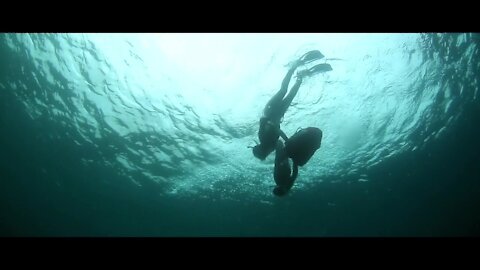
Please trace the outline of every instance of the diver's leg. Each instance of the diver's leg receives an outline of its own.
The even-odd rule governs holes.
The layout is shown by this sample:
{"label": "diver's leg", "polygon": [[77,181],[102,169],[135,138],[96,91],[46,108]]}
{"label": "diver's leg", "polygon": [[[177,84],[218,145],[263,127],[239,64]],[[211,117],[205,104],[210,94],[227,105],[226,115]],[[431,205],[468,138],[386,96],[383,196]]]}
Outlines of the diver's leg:
{"label": "diver's leg", "polygon": [[291,67],[285,76],[282,82],[281,89],[279,90],[284,92],[282,99],[285,94],[286,94],[288,87],[290,81],[293,74],[299,65],[300,64],[295,64],[295,65]]}
{"label": "diver's leg", "polygon": [[284,97],[288,89],[288,86],[292,76],[295,71],[299,66],[310,62],[316,60],[318,60],[324,57],[319,50],[313,50],[306,53],[300,57],[300,59],[295,62],[294,63],[287,73],[282,82],[281,88],[280,89],[277,93],[276,95],[281,95],[282,99]]}
{"label": "diver's leg", "polygon": [[283,116],[287,110],[291,103],[293,99],[296,95],[301,85],[302,81],[302,77],[297,77],[297,79],[294,85],[288,94],[282,102],[281,106],[281,115]]}
{"label": "diver's leg", "polygon": [[269,101],[265,107],[266,115],[268,115],[272,108],[279,108],[277,107],[282,105],[282,100],[286,94],[287,92],[289,83],[293,74],[298,66],[299,65],[293,65],[295,66],[291,67],[285,76],[282,82],[281,88],[280,89]]}

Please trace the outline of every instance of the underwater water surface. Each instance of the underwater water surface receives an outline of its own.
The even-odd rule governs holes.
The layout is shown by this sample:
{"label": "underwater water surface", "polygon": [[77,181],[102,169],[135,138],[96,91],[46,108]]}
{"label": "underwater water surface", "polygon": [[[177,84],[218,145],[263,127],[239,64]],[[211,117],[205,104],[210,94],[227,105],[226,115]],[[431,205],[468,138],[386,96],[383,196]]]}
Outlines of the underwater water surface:
{"label": "underwater water surface", "polygon": [[[121,34],[0,34],[1,168],[0,234],[27,236],[375,236],[415,236],[478,235],[480,231],[479,199],[480,189],[478,144],[479,104],[479,35],[468,33],[442,34],[359,34]],[[334,70],[305,79],[282,123],[282,130],[291,135],[300,127],[315,126],[323,130],[322,145],[306,166],[300,168],[299,175],[289,195],[281,198],[272,196],[274,153],[264,161],[255,159],[249,147],[257,140],[258,122],[265,104],[278,89],[290,63],[306,52],[315,49],[320,50]]]}

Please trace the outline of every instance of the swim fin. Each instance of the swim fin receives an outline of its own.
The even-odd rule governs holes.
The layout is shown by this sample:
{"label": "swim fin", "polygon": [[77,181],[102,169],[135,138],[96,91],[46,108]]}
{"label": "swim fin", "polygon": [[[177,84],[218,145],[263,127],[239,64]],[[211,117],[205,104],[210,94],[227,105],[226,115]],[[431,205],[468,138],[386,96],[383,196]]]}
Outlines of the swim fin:
{"label": "swim fin", "polygon": [[311,50],[304,54],[298,59],[290,62],[286,65],[285,66],[290,68],[295,67],[295,68],[301,65],[304,65],[312,62],[316,60],[319,60],[325,57],[324,56],[319,50]]}
{"label": "swim fin", "polygon": [[333,70],[330,64],[324,63],[320,64],[318,64],[308,69],[300,71],[298,74],[299,76],[304,77],[309,77],[319,73],[322,73],[327,72]]}
{"label": "swim fin", "polygon": [[309,69],[309,72],[312,74],[322,73],[324,72],[331,71],[333,70],[330,64],[324,63],[320,64],[318,64]]}
{"label": "swim fin", "polygon": [[299,58],[299,62],[302,64],[307,64],[313,61],[318,60],[324,58],[324,55],[318,50],[313,50],[306,53]]}

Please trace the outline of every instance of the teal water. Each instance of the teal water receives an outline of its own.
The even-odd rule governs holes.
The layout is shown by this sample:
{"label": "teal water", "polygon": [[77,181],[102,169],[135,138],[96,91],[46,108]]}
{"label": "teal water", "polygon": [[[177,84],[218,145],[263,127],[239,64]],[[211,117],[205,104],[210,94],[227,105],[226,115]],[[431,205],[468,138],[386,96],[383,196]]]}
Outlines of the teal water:
{"label": "teal water", "polygon": [[[478,34],[412,34],[0,34],[1,165],[0,235],[43,236],[402,236],[478,235],[480,231],[478,153],[479,94],[478,75],[479,69]],[[310,49],[320,49],[333,71],[310,78],[304,83],[285,116],[282,126],[286,134],[293,134],[298,127],[316,126],[324,131],[322,146],[309,163],[300,169],[299,176],[289,196],[280,199],[271,195],[274,154],[262,162],[253,157],[249,148],[257,137],[258,121],[265,103],[278,89],[291,61]]]}

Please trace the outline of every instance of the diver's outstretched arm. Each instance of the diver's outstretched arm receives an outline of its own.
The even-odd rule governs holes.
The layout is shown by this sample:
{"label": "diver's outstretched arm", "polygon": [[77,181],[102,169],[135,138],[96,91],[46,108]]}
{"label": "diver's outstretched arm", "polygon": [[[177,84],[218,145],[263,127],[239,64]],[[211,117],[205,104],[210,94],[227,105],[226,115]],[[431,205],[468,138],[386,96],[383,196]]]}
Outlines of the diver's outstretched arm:
{"label": "diver's outstretched arm", "polygon": [[280,129],[279,128],[279,132],[280,136],[284,139],[285,143],[288,139],[287,135]]}
{"label": "diver's outstretched arm", "polygon": [[294,183],[298,175],[298,166],[294,161],[293,164],[293,171],[291,177],[290,175],[289,187],[288,189],[290,190]]}
{"label": "diver's outstretched arm", "polygon": [[291,178],[292,180],[292,185],[293,183],[296,179],[298,175],[298,166],[294,161],[293,164],[293,170]]}

